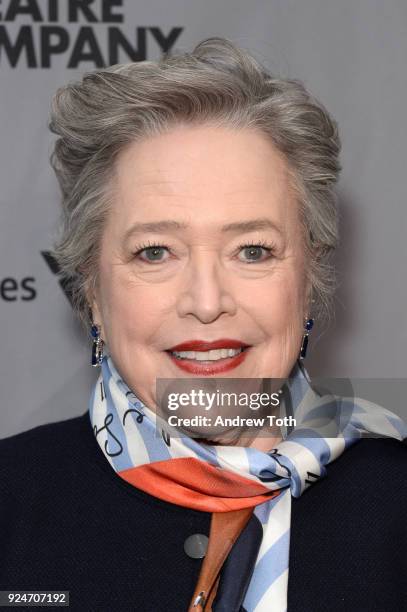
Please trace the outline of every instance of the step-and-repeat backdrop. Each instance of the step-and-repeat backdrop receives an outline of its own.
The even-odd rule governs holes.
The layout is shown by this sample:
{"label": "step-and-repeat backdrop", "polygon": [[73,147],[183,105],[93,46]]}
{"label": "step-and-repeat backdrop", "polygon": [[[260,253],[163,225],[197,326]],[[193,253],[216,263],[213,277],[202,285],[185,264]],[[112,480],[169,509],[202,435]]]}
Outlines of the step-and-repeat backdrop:
{"label": "step-and-repeat backdrop", "polygon": [[1,385],[0,438],[40,424],[82,414],[87,408],[87,398],[97,373],[90,364],[90,341],[80,329],[46,252],[52,244],[59,211],[59,193],[48,162],[52,141],[47,124],[51,96],[60,85],[79,77],[84,71],[114,63],[158,58],[163,51],[190,48],[207,36],[224,36],[253,52],[258,59],[279,75],[302,79],[338,120],[343,144],[343,170],[339,187],[342,240],[337,259],[340,281],[334,321],[323,336],[316,322],[308,365],[309,372],[323,376],[406,377],[407,338],[406,213],[407,3],[397,0],[213,0],[0,0],[0,379]]}

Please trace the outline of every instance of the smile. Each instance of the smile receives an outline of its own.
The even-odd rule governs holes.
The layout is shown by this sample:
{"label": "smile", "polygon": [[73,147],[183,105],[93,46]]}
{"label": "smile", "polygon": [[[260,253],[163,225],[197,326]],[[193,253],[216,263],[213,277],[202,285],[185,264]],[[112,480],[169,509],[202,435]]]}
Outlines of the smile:
{"label": "smile", "polygon": [[233,357],[237,355],[242,352],[243,348],[237,349],[225,348],[223,349],[216,349],[203,352],[204,351],[186,351],[182,352],[172,351],[171,352],[176,358],[183,359],[195,360],[200,361],[216,361],[230,357]]}
{"label": "smile", "polygon": [[190,350],[186,351],[174,350],[167,350],[166,353],[174,364],[180,369],[186,372],[200,376],[212,375],[222,373],[234,369],[243,362],[251,348],[250,346],[242,346],[238,348],[232,348],[226,347],[207,350]]}

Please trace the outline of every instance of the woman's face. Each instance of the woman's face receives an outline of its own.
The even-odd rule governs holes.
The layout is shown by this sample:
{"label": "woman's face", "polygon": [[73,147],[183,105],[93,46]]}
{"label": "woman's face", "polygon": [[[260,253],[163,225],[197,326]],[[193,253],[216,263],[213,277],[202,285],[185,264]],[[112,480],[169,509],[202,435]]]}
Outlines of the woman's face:
{"label": "woman's face", "polygon": [[[114,190],[115,196],[103,234],[99,264],[99,281],[93,301],[93,320],[101,325],[101,335],[118,370],[128,385],[147,405],[154,406],[156,378],[182,378],[210,376],[240,378],[283,378],[288,376],[299,354],[305,317],[308,313],[308,286],[306,280],[306,267],[297,202],[290,185],[286,162],[264,135],[246,128],[239,130],[202,125],[176,127],[169,132],[129,146],[118,158]],[[197,340],[212,342],[220,339],[220,347],[237,352],[242,345],[247,348],[236,356],[221,352],[201,353],[206,345],[173,348],[179,344]],[[184,353],[176,357],[169,349]]]}

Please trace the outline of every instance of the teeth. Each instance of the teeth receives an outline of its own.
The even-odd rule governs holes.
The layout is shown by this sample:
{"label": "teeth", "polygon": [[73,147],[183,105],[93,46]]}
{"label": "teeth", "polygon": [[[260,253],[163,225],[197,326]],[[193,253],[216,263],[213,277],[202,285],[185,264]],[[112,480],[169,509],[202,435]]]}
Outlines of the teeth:
{"label": "teeth", "polygon": [[242,352],[242,349],[230,349],[224,348],[222,349],[210,350],[205,352],[199,351],[172,351],[172,354],[181,359],[193,359],[199,361],[204,361],[206,360],[213,361],[229,357],[232,357]]}

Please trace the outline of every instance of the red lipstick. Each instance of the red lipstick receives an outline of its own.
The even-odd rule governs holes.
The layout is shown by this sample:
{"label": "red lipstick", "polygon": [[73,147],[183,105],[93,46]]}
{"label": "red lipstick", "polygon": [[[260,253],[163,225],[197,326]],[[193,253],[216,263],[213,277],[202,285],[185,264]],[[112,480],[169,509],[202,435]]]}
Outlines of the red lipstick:
{"label": "red lipstick", "polygon": [[237,340],[224,338],[213,341],[195,340],[191,340],[175,345],[167,350],[174,351],[199,351],[203,352],[216,349],[227,348],[237,349],[240,348],[245,348],[249,346],[247,344]]}
{"label": "red lipstick", "polygon": [[[222,338],[214,341],[191,340],[180,343],[172,347],[166,351],[173,362],[179,369],[198,376],[214,375],[228,371],[238,366],[246,357],[250,345],[235,339],[226,338]],[[199,361],[194,359],[180,358],[173,355],[171,351],[183,352],[187,351],[204,352],[211,350],[222,349],[243,349],[240,353],[232,357],[227,357],[216,360],[211,360]]]}

